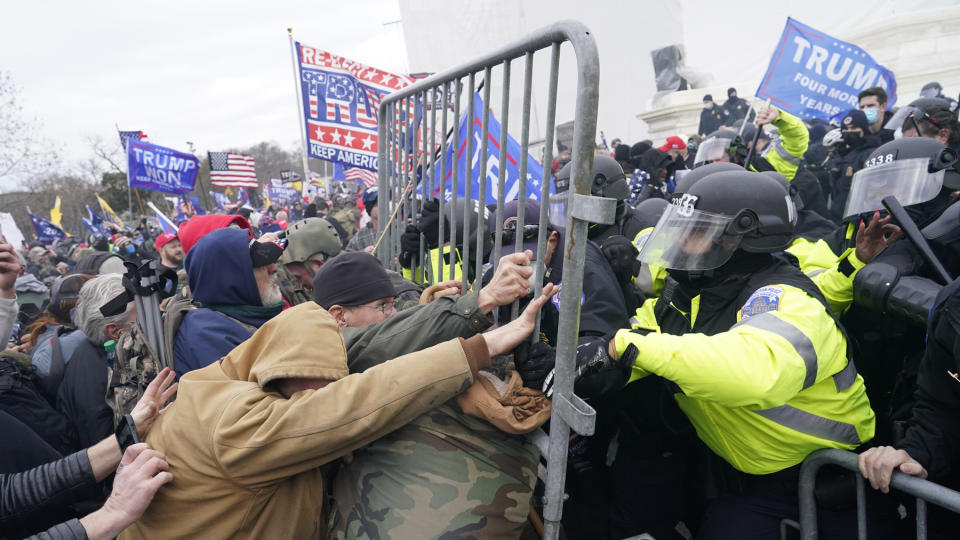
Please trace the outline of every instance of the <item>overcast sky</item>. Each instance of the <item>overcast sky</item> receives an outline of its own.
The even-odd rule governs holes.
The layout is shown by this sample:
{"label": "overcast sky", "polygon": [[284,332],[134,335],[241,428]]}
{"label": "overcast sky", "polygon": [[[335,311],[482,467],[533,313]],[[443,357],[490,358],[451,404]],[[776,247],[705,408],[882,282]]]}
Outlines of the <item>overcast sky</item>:
{"label": "overcast sky", "polygon": [[270,1],[136,2],[123,1],[61,2],[31,0],[27,2],[5,2],[0,17],[0,70],[9,72],[22,91],[20,97],[26,113],[42,121],[44,135],[61,146],[66,160],[82,160],[91,154],[87,138],[100,135],[112,145],[117,138],[115,123],[123,130],[143,130],[154,143],[187,151],[186,140],[195,143],[198,152],[244,146],[263,141],[275,141],[287,148],[300,141],[287,29],[292,26],[296,40],[387,70],[406,71],[401,29],[396,0],[352,0],[348,2],[277,0]]}

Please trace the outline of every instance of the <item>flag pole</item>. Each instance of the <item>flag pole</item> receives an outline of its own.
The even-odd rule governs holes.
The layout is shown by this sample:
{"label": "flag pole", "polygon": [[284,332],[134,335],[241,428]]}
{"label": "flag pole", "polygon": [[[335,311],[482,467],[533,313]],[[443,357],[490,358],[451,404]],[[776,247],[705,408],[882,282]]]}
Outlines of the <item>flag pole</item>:
{"label": "flag pole", "polygon": [[300,79],[299,74],[297,55],[294,41],[292,35],[292,27],[288,27],[287,30],[290,47],[293,76],[295,88],[295,94],[297,102],[298,124],[298,129],[301,135],[302,153],[303,178],[309,178],[310,168],[309,170],[307,137],[306,130],[303,124],[305,117],[304,113]]}
{"label": "flag pole", "polygon": [[[128,211],[133,217],[132,202],[132,189],[130,180],[129,175],[129,170],[127,171],[128,189]],[[119,131],[119,126],[117,122],[115,122],[115,127],[119,135],[120,129]],[[127,154],[127,149],[124,143],[122,150]]]}

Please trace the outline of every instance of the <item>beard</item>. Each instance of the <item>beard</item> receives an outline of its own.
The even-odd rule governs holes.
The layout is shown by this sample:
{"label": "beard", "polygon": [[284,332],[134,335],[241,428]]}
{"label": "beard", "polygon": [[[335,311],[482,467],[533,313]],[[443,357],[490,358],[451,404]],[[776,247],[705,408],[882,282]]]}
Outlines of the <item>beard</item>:
{"label": "beard", "polygon": [[282,294],[277,284],[275,275],[270,278],[270,282],[266,285],[266,290],[260,290],[261,302],[263,306],[272,306],[284,301]]}

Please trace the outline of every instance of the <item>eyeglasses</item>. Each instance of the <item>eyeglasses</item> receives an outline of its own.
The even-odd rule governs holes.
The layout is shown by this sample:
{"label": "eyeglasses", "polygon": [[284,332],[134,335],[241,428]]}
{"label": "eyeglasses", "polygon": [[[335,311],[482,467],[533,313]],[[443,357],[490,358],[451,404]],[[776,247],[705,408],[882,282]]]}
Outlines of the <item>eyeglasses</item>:
{"label": "eyeglasses", "polygon": [[943,129],[937,121],[933,117],[923,110],[918,109],[912,112],[911,112],[908,118],[912,120],[918,135],[922,134],[918,124],[918,112],[919,114],[919,120],[929,122],[938,129]]}
{"label": "eyeglasses", "polygon": [[[502,236],[503,242],[508,244],[515,242],[517,235],[517,226],[515,220],[504,225]],[[521,238],[524,240],[529,240],[536,239],[539,234],[539,225],[525,225],[521,230]],[[496,240],[496,232],[490,234],[492,240]]]}
{"label": "eyeglasses", "polygon": [[360,308],[365,308],[374,309],[380,311],[380,313],[385,315],[394,313],[396,311],[396,307],[393,301],[390,302],[377,304],[378,305],[366,305],[354,306]]}

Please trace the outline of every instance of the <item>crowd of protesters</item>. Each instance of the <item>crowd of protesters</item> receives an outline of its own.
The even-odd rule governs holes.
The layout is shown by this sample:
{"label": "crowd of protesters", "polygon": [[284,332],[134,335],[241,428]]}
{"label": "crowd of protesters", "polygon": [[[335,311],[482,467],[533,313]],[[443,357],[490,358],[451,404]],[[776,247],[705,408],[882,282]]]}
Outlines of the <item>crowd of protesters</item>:
{"label": "crowd of protesters", "polygon": [[[564,258],[563,215],[539,231],[537,201],[508,201],[500,213],[430,200],[416,201],[417,217],[405,224],[393,273],[375,255],[382,223],[375,186],[359,193],[188,216],[170,233],[143,218],[135,228],[107,223],[110,233],[72,236],[52,244],[0,245],[0,334],[9,340],[0,358],[0,537],[92,538],[243,537],[268,538],[517,538],[541,535],[541,453],[525,435],[545,426],[550,416]],[[867,525],[872,538],[897,538],[909,529],[910,504],[889,489],[894,471],[960,487],[960,377],[960,202],[960,131],[956,104],[933,82],[919,100],[890,111],[883,88],[868,88],[835,123],[802,120],[774,107],[754,107],[730,88],[722,105],[706,94],[698,133],[595,151],[590,194],[617,200],[615,223],[589,225],[578,333],[576,392],[598,410],[596,434],[570,437],[563,528],[567,538],[779,538],[782,520],[798,520],[799,468],[819,448],[857,451],[861,475],[869,482]],[[851,475],[827,467],[818,481],[819,532],[826,538],[851,538],[857,526]],[[570,153],[562,151],[547,170],[558,195],[572,188]],[[903,240],[905,224],[888,215],[892,195],[921,232]],[[956,526],[949,516],[933,516],[932,532],[949,538]],[[159,276],[159,287],[143,289],[148,267]],[[156,308],[163,314],[158,327],[142,311]],[[531,280],[541,281],[543,294],[534,298]],[[504,252],[492,254],[498,228]],[[462,279],[483,285],[463,293]]]}

